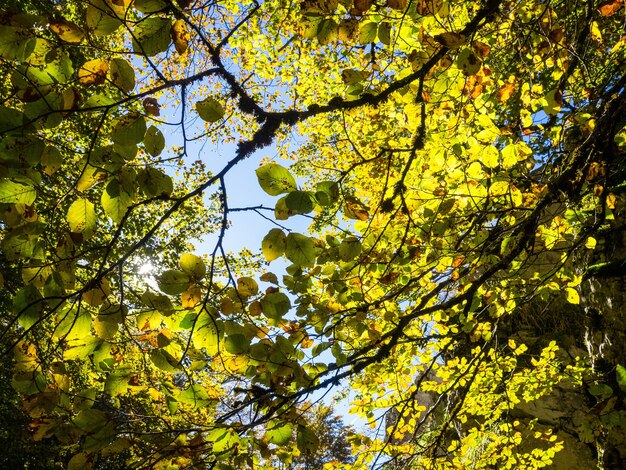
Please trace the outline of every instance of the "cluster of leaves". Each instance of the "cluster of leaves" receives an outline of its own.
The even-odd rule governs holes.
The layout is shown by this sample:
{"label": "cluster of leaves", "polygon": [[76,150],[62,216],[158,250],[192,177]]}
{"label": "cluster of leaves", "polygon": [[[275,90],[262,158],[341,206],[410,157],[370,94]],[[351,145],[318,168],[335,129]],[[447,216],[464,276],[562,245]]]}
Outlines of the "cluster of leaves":
{"label": "cluster of leaves", "polygon": [[[84,2],[26,2],[0,13],[0,201],[2,313],[2,352],[15,358],[11,386],[21,397],[34,440],[53,439],[67,468],[93,468],[119,461],[128,468],[270,468],[282,465],[365,467],[385,464],[421,468],[538,468],[550,465],[564,446],[560,436],[523,411],[523,405],[549,396],[557,386],[586,391],[591,400],[573,434],[602,448],[604,438],[624,426],[625,371],[622,363],[595,370],[583,357],[572,359],[552,337],[528,345],[515,336],[521,326],[540,322],[527,305],[562,301],[578,307],[586,260],[602,250],[603,234],[621,223],[626,104],[622,2],[465,1],[447,0],[306,0],[297,5],[279,1],[91,0]],[[277,199],[273,211],[276,226],[258,240],[266,263],[282,259],[289,263],[282,278],[251,257],[228,255],[223,248],[231,211],[225,178],[234,167],[274,141],[281,157],[294,159],[292,168],[266,161],[255,172],[262,191]],[[324,425],[312,423],[306,397],[346,380],[356,396],[351,410],[382,431],[372,436],[353,433],[334,451],[323,434],[337,424],[322,410]],[[192,153],[197,140],[238,144],[213,175]],[[192,240],[209,231],[217,235],[214,250],[203,256],[190,253]],[[305,216],[313,220],[309,234],[291,231],[282,222]],[[154,281],[136,274],[148,262],[157,267]],[[583,348],[583,331],[569,331],[574,345]],[[294,132],[304,141],[294,148],[286,145]],[[260,214],[268,207],[236,208]],[[175,125],[181,138],[164,130]]]}

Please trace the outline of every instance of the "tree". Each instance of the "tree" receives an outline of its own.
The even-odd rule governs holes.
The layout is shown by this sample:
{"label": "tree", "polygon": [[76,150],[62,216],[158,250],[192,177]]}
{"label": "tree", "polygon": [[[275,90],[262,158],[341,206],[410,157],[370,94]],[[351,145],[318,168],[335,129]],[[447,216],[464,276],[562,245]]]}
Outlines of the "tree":
{"label": "tree", "polygon": [[[182,0],[37,1],[10,4],[0,17],[0,171],[2,322],[2,354],[13,358],[12,388],[19,394],[35,440],[55,439],[60,463],[70,468],[120,465],[129,468],[271,468],[281,454],[313,455],[324,441],[303,407],[311,393],[348,381],[357,397],[351,410],[381,429],[376,435],[351,435],[352,457],[343,468],[383,467],[412,468],[556,468],[623,467],[626,451],[624,404],[626,393],[626,325],[623,318],[624,217],[625,55],[622,1],[307,0],[254,2]],[[227,175],[272,143],[281,159],[261,161],[256,173],[260,187],[276,200],[275,206],[232,207]],[[275,227],[261,238],[259,255],[226,253],[229,219],[236,211],[275,220]],[[198,140],[234,149],[212,173],[193,146]],[[192,253],[195,239],[212,232],[218,241],[207,254]],[[136,274],[148,261],[158,269],[157,286]],[[309,233],[288,229],[289,218],[311,218]],[[290,263],[281,279],[266,266],[280,257]]]}

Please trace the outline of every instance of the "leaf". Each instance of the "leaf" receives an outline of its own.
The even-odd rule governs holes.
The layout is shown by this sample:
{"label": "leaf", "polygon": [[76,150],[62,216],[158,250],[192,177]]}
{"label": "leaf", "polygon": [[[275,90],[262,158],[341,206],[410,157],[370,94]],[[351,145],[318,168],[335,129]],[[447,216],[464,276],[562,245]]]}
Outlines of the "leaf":
{"label": "leaf", "polygon": [[142,141],[146,132],[146,125],[144,117],[134,111],[116,119],[113,123],[110,137],[113,142],[124,146],[137,144]]}
{"label": "leaf", "polygon": [[361,25],[359,29],[359,41],[361,45],[366,45],[375,41],[378,30],[378,24],[374,22],[368,22]]}
{"label": "leaf", "polygon": [[360,242],[357,238],[353,237],[349,237],[341,242],[339,246],[339,255],[342,261],[350,261],[354,260],[358,256],[359,256],[362,250],[362,246]]}
{"label": "leaf", "polygon": [[296,233],[290,233],[287,237],[286,241],[285,254],[287,258],[295,264],[301,266],[313,266],[317,256],[317,251],[314,243],[312,239],[306,236]]}
{"label": "leaf", "polygon": [[203,309],[200,313],[195,325],[195,329],[192,338],[193,343],[195,347],[200,349],[204,348],[207,354],[211,356],[216,355],[219,351],[219,341],[221,334],[218,324],[214,317],[205,310]]}
{"label": "leaf", "polygon": [[244,354],[248,352],[250,344],[250,341],[242,334],[233,334],[226,337],[224,341],[224,346],[226,351],[231,354],[238,355]]}
{"label": "leaf", "polygon": [[330,43],[336,39],[338,35],[338,25],[334,19],[330,18],[326,18],[319,23],[316,36],[318,40],[321,45],[326,45]]}
{"label": "leaf", "polygon": [[148,97],[143,100],[142,104],[145,112],[149,115],[155,116],[159,116],[160,114],[160,107],[156,98],[150,97]]}
{"label": "leaf", "polygon": [[73,203],[69,208],[66,216],[71,232],[78,233],[82,233],[87,239],[95,231],[97,220],[94,204],[88,200],[83,198],[80,198]]}
{"label": "leaf", "polygon": [[200,280],[205,276],[206,272],[206,267],[204,262],[201,257],[195,255],[190,253],[183,253],[180,258],[179,263],[182,270],[184,272],[192,278],[196,280]]}
{"label": "leaf", "polygon": [[113,397],[115,397],[124,394],[128,391],[129,385],[129,381],[132,375],[130,369],[126,368],[120,368],[113,371],[107,376],[104,387],[104,392]]}
{"label": "leaf", "polygon": [[464,48],[459,52],[457,56],[456,63],[457,67],[467,76],[475,75],[479,72],[482,67],[482,61],[472,50],[468,48]]}
{"label": "leaf", "polygon": [[277,275],[271,272],[266,272],[261,275],[260,278],[261,281],[271,283],[277,285],[278,285],[278,280]]}
{"label": "leaf", "polygon": [[289,442],[292,437],[293,431],[293,426],[288,423],[284,424],[275,424],[272,426],[270,426],[266,432],[265,437],[270,443],[280,446],[284,445]]}
{"label": "leaf", "polygon": [[301,191],[297,190],[291,192],[286,196],[285,203],[288,209],[295,212],[304,214],[312,211],[314,206],[314,202],[312,194],[307,191]]}
{"label": "leaf", "polygon": [[120,18],[124,18],[125,14],[124,9],[120,9],[116,10],[112,8],[112,4],[107,3],[103,0],[90,0],[89,4],[86,9],[86,19],[87,27],[97,36],[104,36],[114,33],[122,24]]}
{"label": "leaf", "polygon": [[623,392],[626,392],[626,368],[620,364],[619,363],[616,367],[616,379],[618,384],[620,388]]}
{"label": "leaf", "polygon": [[286,220],[290,217],[295,215],[298,213],[296,210],[292,210],[287,207],[287,196],[282,196],[276,203],[274,211],[274,215],[277,220]]}
{"label": "leaf", "polygon": [[109,217],[116,223],[120,223],[133,202],[133,196],[127,193],[123,188],[119,180],[113,178],[107,185],[101,196],[101,203],[105,213]]}
{"label": "leaf", "polygon": [[170,44],[170,35],[171,23],[168,18],[157,17],[153,16],[143,20],[136,25],[133,31],[134,36],[133,43],[133,52],[150,56],[166,51]]}
{"label": "leaf", "polygon": [[202,101],[197,102],[195,106],[196,110],[201,118],[205,121],[210,122],[216,122],[222,119],[225,113],[224,109],[219,101],[212,97],[208,97]]}
{"label": "leaf", "polygon": [[126,60],[119,58],[114,58],[109,63],[109,78],[114,85],[122,91],[127,93],[132,91],[135,86],[135,75],[134,70],[130,64]]}
{"label": "leaf", "polygon": [[291,309],[291,303],[288,297],[283,292],[273,292],[265,295],[261,300],[261,305],[263,313],[269,318],[280,319]]}
{"label": "leaf", "polygon": [[157,277],[157,282],[160,290],[169,295],[175,295],[182,294],[189,286],[190,282],[190,277],[186,272],[175,270],[167,270]]}
{"label": "leaf", "polygon": [[240,295],[247,297],[256,295],[258,292],[258,286],[257,282],[253,279],[249,277],[242,277],[237,280],[237,290]]}
{"label": "leaf", "polygon": [[315,433],[310,429],[302,425],[298,425],[296,442],[298,448],[302,453],[307,454],[315,452],[319,446],[319,439]]}
{"label": "leaf", "polygon": [[0,179],[0,203],[7,204],[11,204],[20,203],[28,205],[32,205],[36,198],[37,194],[33,185],[33,181],[27,178],[21,177],[10,179],[4,178]]}
{"label": "leaf", "polygon": [[569,303],[574,304],[579,304],[580,302],[580,297],[578,293],[574,288],[568,287],[565,290],[566,294],[566,298]]}
{"label": "leaf", "polygon": [[40,318],[44,306],[43,299],[38,289],[34,285],[30,284],[24,287],[17,292],[13,300],[13,310],[19,315],[18,320],[19,324],[25,329],[31,328]]}
{"label": "leaf", "polygon": [[379,38],[380,42],[387,46],[391,45],[391,25],[388,21],[384,21],[379,24],[377,33]]}
{"label": "leaf", "polygon": [[201,286],[197,285],[192,285],[181,294],[181,304],[183,309],[190,309],[194,307],[199,304],[202,299],[202,290]]}
{"label": "leaf", "polygon": [[109,65],[107,61],[103,59],[95,59],[84,63],[78,71],[78,80],[82,85],[87,86],[102,85],[106,80],[107,74],[109,69]]}
{"label": "leaf", "polygon": [[0,24],[0,58],[11,60],[24,61],[35,51],[36,41],[33,32],[20,28]]}
{"label": "leaf", "polygon": [[166,9],[168,5],[165,0],[135,0],[133,4],[136,9],[142,13],[147,14],[154,13],[162,11]]}
{"label": "leaf", "polygon": [[297,190],[297,188],[295,180],[287,168],[272,162],[260,167],[256,171],[257,179],[262,189],[268,194],[272,196],[275,196]]}
{"label": "leaf", "polygon": [[598,10],[602,16],[606,17],[610,17],[616,13],[622,8],[623,0],[609,0],[604,2],[603,2],[598,6]]}
{"label": "leaf", "polygon": [[151,126],[151,127],[147,129],[144,139],[144,145],[147,152],[151,155],[156,157],[161,154],[165,146],[165,139],[161,131],[155,126]]}
{"label": "leaf", "polygon": [[179,55],[184,55],[187,51],[190,39],[190,34],[184,21],[179,19],[172,24],[170,34],[176,50]]}
{"label": "leaf", "polygon": [[49,26],[52,32],[56,34],[62,41],[73,44],[79,44],[84,39],[85,35],[83,31],[75,24],[65,20],[60,19],[56,19],[50,22]]}
{"label": "leaf", "polygon": [[165,174],[159,168],[148,167],[150,168],[139,170],[137,177],[137,183],[140,189],[149,197],[168,196],[173,192],[173,182],[171,177]]}
{"label": "leaf", "polygon": [[368,208],[362,202],[355,198],[346,198],[343,211],[345,216],[351,219],[364,221],[368,219],[369,215]]}
{"label": "leaf", "polygon": [[452,50],[457,49],[464,45],[466,41],[466,37],[460,33],[450,32],[445,32],[434,36],[434,39],[439,43],[445,47]]}

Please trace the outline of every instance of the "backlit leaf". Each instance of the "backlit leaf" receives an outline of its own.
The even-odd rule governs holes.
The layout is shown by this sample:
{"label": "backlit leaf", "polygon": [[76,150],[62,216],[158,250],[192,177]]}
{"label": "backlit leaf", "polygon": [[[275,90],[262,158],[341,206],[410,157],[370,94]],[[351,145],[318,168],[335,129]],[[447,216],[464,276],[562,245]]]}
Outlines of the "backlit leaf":
{"label": "backlit leaf", "polygon": [[170,44],[170,34],[171,23],[168,18],[156,17],[155,16],[144,19],[135,26],[133,33],[135,38],[133,41],[133,51],[137,53],[144,54],[148,56],[153,56],[166,50]]}
{"label": "backlit leaf", "polygon": [[77,233],[83,233],[85,237],[88,237],[95,231],[97,220],[94,204],[88,200],[83,198],[80,198],[72,203],[68,210],[66,218],[71,231]]}
{"label": "backlit leaf", "polygon": [[216,122],[222,119],[225,113],[224,109],[219,101],[211,97],[205,99],[196,103],[195,107],[197,112],[204,121],[211,122]]}
{"label": "backlit leaf", "polygon": [[257,179],[262,189],[268,194],[274,196],[296,190],[297,188],[295,180],[287,168],[272,162],[260,167],[256,171]]}

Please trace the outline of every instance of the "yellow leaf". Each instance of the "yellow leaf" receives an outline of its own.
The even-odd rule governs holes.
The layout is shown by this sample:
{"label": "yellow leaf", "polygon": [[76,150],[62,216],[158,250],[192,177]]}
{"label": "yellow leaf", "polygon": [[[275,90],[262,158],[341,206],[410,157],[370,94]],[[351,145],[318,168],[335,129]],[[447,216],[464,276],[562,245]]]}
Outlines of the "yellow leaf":
{"label": "yellow leaf", "polygon": [[610,193],[607,197],[606,201],[607,205],[608,208],[612,210],[615,209],[616,197],[614,194]]}
{"label": "yellow leaf", "polygon": [[196,285],[192,285],[185,291],[181,295],[181,301],[183,309],[189,309],[194,307],[201,301],[202,297],[202,290],[200,286]]}
{"label": "yellow leaf", "polygon": [[602,43],[602,36],[600,28],[597,22],[596,21],[592,21],[590,27],[590,34],[592,38],[593,39],[599,43]]}
{"label": "yellow leaf", "polygon": [[566,298],[569,303],[574,304],[579,304],[580,302],[580,297],[578,293],[574,288],[568,287],[566,289]]}
{"label": "yellow leaf", "polygon": [[189,43],[190,38],[190,34],[188,30],[184,21],[179,19],[174,22],[171,28],[170,34],[175,47],[179,55],[183,55],[186,53]]}
{"label": "yellow leaf", "polygon": [[596,239],[592,237],[588,237],[585,244],[585,247],[592,250],[596,248],[597,243]]}
{"label": "yellow leaf", "polygon": [[83,40],[85,36],[82,30],[78,26],[73,23],[63,20],[55,20],[50,22],[50,29],[63,41],[68,43],[77,44]]}
{"label": "yellow leaf", "polygon": [[109,66],[107,61],[103,59],[95,59],[85,63],[78,71],[78,78],[80,83],[85,86],[90,86],[99,85],[105,82]]}

